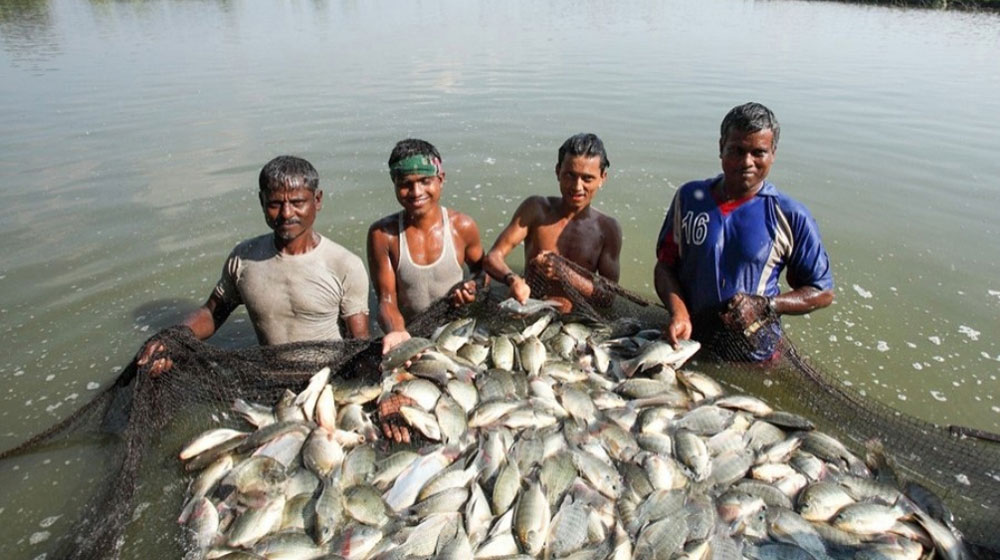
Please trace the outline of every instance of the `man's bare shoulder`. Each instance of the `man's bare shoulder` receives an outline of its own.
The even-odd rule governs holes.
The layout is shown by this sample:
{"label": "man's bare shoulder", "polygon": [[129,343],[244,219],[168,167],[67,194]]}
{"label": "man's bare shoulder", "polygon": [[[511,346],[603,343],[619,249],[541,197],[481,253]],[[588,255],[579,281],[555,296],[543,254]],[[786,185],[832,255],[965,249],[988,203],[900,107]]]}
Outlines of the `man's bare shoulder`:
{"label": "man's bare shoulder", "polygon": [[369,236],[389,236],[393,237],[398,236],[399,230],[398,214],[392,214],[381,218],[372,223],[369,229]]}
{"label": "man's bare shoulder", "polygon": [[594,212],[595,221],[597,221],[602,231],[607,235],[613,235],[619,238],[622,236],[622,231],[619,222],[613,217],[593,208],[590,209]]}
{"label": "man's bare shoulder", "polygon": [[471,228],[476,228],[478,227],[473,218],[466,214],[451,208],[448,208],[448,215],[450,223],[456,230],[460,231]]}
{"label": "man's bare shoulder", "polygon": [[516,216],[521,218],[522,222],[528,225],[535,223],[539,223],[558,210],[558,206],[561,199],[558,197],[550,197],[539,195],[532,195],[522,201],[516,212]]}

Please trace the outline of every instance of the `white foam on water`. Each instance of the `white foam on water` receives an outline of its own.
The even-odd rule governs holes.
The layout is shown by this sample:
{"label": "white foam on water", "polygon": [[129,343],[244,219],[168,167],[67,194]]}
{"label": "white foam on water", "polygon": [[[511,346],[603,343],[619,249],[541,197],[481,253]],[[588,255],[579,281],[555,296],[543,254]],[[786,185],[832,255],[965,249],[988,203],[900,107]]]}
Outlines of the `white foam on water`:
{"label": "white foam on water", "polygon": [[47,528],[53,525],[62,515],[56,515],[54,516],[46,517],[39,523],[39,527],[43,528]]}
{"label": "white foam on water", "polygon": [[29,538],[29,544],[35,545],[45,541],[52,535],[49,531],[41,531],[32,534]]}
{"label": "white foam on water", "polygon": [[56,376],[54,374],[50,374],[46,376],[45,380],[46,382],[54,380]]}
{"label": "white foam on water", "polygon": [[994,296],[1000,299],[1000,291],[994,290],[988,290],[988,295]]}
{"label": "white foam on water", "polygon": [[940,337],[936,336],[931,336],[927,339],[931,342],[936,345],[941,345],[941,341]]}
{"label": "white foam on water", "polygon": [[966,335],[969,338],[974,341],[978,341],[981,333],[973,328],[963,325],[959,326],[959,332]]}
{"label": "white foam on water", "polygon": [[900,392],[897,396],[898,400],[905,401],[907,400],[907,396],[905,394],[901,393]]}
{"label": "white foam on water", "polygon": [[956,481],[964,485],[969,486],[971,485],[969,478],[965,475],[961,473],[959,473],[955,475],[955,477]]}
{"label": "white foam on water", "polygon": [[149,502],[142,502],[135,507],[132,517],[132,521],[139,519],[144,511],[149,508],[152,504]]}
{"label": "white foam on water", "polygon": [[862,298],[869,299],[873,297],[872,293],[870,291],[866,290],[857,284],[853,284],[852,287],[856,293],[862,297]]}
{"label": "white foam on water", "polygon": [[936,400],[941,402],[945,402],[948,400],[947,399],[941,392],[937,391],[930,391],[931,396]]}
{"label": "white foam on water", "polygon": [[23,376],[25,372],[21,369],[17,370],[16,370],[13,375],[15,377]]}
{"label": "white foam on water", "polygon": [[889,346],[887,342],[883,341],[878,341],[876,347],[877,350],[881,352],[885,352],[889,350]]}
{"label": "white foam on water", "polygon": [[918,362],[914,362],[912,365],[913,368],[919,371],[923,369],[923,365]]}
{"label": "white foam on water", "polygon": [[837,342],[837,336],[835,335],[830,335],[828,339],[831,342]]}
{"label": "white foam on water", "polygon": [[488,157],[484,159],[484,163],[488,164],[489,165],[493,165],[496,163],[496,159],[492,157]]}
{"label": "white foam on water", "polygon": [[917,348],[917,345],[911,342],[906,342],[906,344],[909,348],[913,349]]}
{"label": "white foam on water", "polygon": [[95,390],[99,388],[100,384],[92,381],[87,383],[86,388],[88,390]]}
{"label": "white foam on water", "polygon": [[[996,413],[1000,413],[1000,406],[993,406],[992,405],[991,410]],[[1,509],[0,511],[2,511]]]}
{"label": "white foam on water", "polygon": [[47,558],[47,553],[42,553],[34,558],[33,560],[46,560]]}
{"label": "white foam on water", "polygon": [[943,363],[945,360],[945,358],[941,356],[934,356],[931,358],[940,363]]}

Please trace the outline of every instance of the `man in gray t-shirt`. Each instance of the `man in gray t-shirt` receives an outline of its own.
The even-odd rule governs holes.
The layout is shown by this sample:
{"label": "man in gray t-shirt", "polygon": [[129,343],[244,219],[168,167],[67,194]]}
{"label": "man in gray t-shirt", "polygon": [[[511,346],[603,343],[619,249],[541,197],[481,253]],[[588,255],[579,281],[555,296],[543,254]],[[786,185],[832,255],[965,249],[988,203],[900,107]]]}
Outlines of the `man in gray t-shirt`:
{"label": "man in gray t-shirt", "polygon": [[[266,222],[274,232],[243,241],[233,249],[226,262],[220,279],[205,304],[186,317],[182,324],[201,340],[210,338],[240,304],[246,305],[260,343],[264,345],[313,340],[336,340],[341,338],[338,320],[343,319],[351,336],[357,338],[369,338],[367,303],[369,287],[368,278],[361,259],[346,249],[314,231],[313,226],[317,213],[322,207],[322,191],[318,189],[318,173],[307,160],[291,156],[279,156],[264,166],[259,176],[260,198]],[[150,375],[159,375],[173,366],[163,344],[154,339],[143,348],[137,361],[138,366],[149,364]]]}

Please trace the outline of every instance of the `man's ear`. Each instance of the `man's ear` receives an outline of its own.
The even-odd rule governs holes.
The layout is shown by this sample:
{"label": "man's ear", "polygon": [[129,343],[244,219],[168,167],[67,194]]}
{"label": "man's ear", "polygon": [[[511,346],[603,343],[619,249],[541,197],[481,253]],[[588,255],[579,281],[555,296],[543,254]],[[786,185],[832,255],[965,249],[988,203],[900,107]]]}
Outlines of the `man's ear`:
{"label": "man's ear", "polygon": [[323,192],[321,189],[317,189],[314,196],[315,196],[316,206],[317,211],[322,209]]}

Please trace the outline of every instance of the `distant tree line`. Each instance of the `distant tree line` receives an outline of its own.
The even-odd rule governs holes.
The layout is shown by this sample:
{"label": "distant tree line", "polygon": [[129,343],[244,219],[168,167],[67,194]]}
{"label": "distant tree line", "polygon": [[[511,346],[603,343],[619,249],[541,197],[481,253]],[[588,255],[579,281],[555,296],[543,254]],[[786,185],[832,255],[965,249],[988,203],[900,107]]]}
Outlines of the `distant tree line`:
{"label": "distant tree line", "polygon": [[974,11],[979,10],[1000,11],[1000,0],[835,0],[846,3],[855,3],[896,6],[904,7],[919,7],[931,9],[942,9],[965,10]]}

